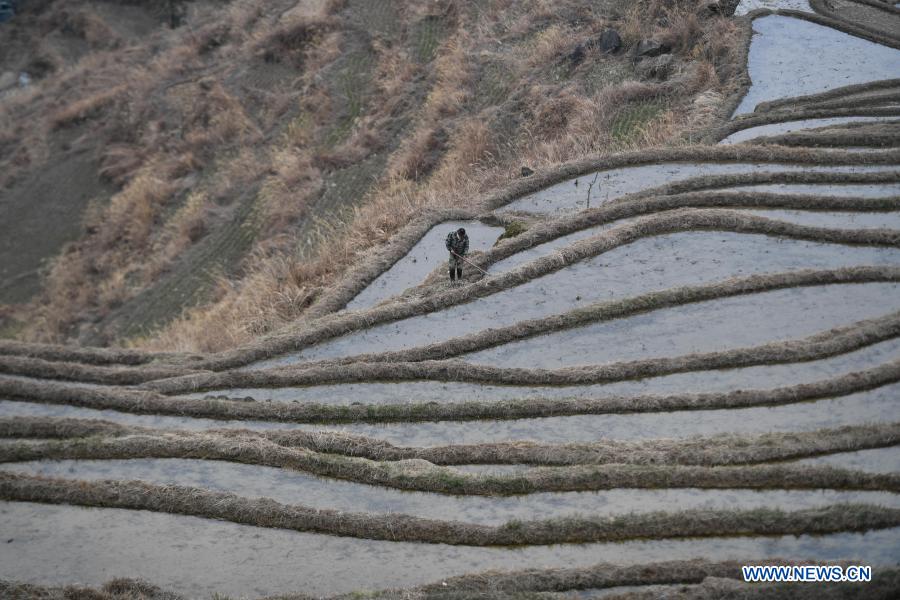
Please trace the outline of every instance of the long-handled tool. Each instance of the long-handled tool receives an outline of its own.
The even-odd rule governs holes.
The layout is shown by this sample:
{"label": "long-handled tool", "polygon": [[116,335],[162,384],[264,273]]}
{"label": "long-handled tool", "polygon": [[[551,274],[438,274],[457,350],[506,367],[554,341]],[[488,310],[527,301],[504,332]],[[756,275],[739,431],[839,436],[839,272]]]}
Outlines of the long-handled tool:
{"label": "long-handled tool", "polygon": [[475,268],[479,271],[484,275],[487,275],[487,272],[481,268],[460,255],[451,250],[451,254],[456,257],[463,261],[467,264]]}

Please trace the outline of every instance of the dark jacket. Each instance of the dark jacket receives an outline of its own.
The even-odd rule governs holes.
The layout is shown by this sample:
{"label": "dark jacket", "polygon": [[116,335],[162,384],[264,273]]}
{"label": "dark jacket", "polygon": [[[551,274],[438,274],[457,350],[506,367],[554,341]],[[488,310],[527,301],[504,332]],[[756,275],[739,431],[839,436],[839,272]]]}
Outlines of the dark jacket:
{"label": "dark jacket", "polygon": [[465,235],[460,239],[455,231],[449,234],[446,239],[446,249],[460,256],[464,256],[467,254],[469,246],[469,239],[467,235]]}

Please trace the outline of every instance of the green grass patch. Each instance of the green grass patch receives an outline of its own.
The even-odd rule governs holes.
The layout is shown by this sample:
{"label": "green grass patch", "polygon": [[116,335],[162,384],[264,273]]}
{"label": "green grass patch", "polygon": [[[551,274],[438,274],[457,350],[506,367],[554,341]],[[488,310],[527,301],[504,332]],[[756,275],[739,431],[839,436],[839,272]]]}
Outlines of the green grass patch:
{"label": "green grass patch", "polygon": [[661,101],[653,100],[627,105],[617,113],[610,126],[610,135],[615,142],[623,145],[627,145],[635,141],[643,132],[647,126],[663,112],[665,106]]}
{"label": "green grass patch", "polygon": [[0,339],[15,339],[25,327],[25,322],[17,320],[11,317],[0,317]]}
{"label": "green grass patch", "polygon": [[483,65],[478,81],[475,87],[474,102],[479,107],[486,107],[500,104],[506,100],[510,94],[513,83],[513,75],[508,67],[501,61],[492,60]]}
{"label": "green grass patch", "polygon": [[494,245],[495,247],[501,241],[505,239],[513,238],[523,233],[527,230],[527,226],[523,223],[519,221],[514,221],[506,225],[504,232],[500,235]]}
{"label": "green grass patch", "polygon": [[334,94],[339,98],[343,109],[338,121],[327,134],[325,141],[326,147],[334,147],[346,139],[362,112],[366,101],[366,95],[369,85],[373,59],[372,55],[367,52],[358,52],[348,57],[346,64],[336,73],[333,85]]}
{"label": "green grass patch", "polygon": [[418,62],[423,63],[429,63],[435,56],[436,52],[445,33],[445,28],[443,20],[440,16],[427,16],[414,25],[412,36],[412,48],[413,54]]}

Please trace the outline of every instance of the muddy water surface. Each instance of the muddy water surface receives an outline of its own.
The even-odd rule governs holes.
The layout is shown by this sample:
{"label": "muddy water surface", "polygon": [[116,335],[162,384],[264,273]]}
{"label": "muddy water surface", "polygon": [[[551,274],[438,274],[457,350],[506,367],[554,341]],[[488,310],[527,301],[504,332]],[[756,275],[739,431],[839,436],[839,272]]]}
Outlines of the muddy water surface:
{"label": "muddy water surface", "polygon": [[260,430],[289,429],[296,426],[291,424],[254,421],[235,421],[169,416],[133,414],[111,410],[101,410],[72,406],[13,401],[0,399],[0,416],[9,417],[17,417],[21,416],[73,418],[105,420],[122,424],[153,428],[166,428],[196,430],[202,430],[216,428],[231,428]]}
{"label": "muddy water surface", "polygon": [[900,473],[900,445],[891,447],[833,454],[795,461],[790,464],[807,465],[824,465],[876,473]]}
{"label": "muddy water surface", "polygon": [[899,72],[900,51],[821,25],[795,18],[773,15],[754,19],[753,24],[754,33],[750,47],[748,61],[749,76],[753,83],[734,114],[751,113],[760,102],[819,93],[841,87],[897,77]]}
{"label": "muddy water surface", "polygon": [[900,264],[900,250],[893,248],[857,247],[775,238],[762,235],[712,232],[687,232],[646,238],[577,263],[514,288],[435,312],[380,325],[330,340],[308,349],[276,359],[283,365],[306,359],[321,359],[409,348],[445,340],[490,328],[510,325],[523,320],[541,318],[600,301],[619,299],[678,286],[701,284],[737,276],[785,271],[802,268],[828,269],[846,266],[892,264]]}
{"label": "muddy water surface", "polygon": [[436,381],[416,381],[393,383],[362,383],[280,388],[238,388],[188,394],[184,398],[203,398],[209,396],[225,396],[233,398],[252,398],[258,401],[299,402],[346,405],[355,402],[370,404],[392,404],[434,402],[444,403],[539,398],[599,397],[615,395],[666,394],[693,392],[723,392],[742,389],[759,389],[800,384],[836,377],[900,359],[900,338],[868,346],[856,351],[820,360],[803,362],[710,371],[700,371],[605,384],[570,386],[512,386]]}
{"label": "muddy water surface", "polygon": [[453,221],[440,224],[430,229],[416,245],[401,259],[374,281],[347,305],[347,309],[354,310],[366,309],[413,286],[420,284],[435,269],[447,263],[448,254],[444,242],[447,234],[460,228],[465,228],[470,239],[470,252],[487,250],[492,246],[503,231],[503,227],[492,227],[477,221]]}
{"label": "muddy water surface", "polygon": [[[782,209],[740,209],[743,213],[804,225],[843,229],[866,228],[900,228],[900,212],[892,211],[865,213],[845,211],[788,210]],[[541,257],[546,256],[577,241],[592,237],[612,228],[631,223],[642,217],[634,217],[618,220],[583,229],[518,252],[490,266],[487,270],[492,274],[504,272]],[[842,186],[815,186],[797,186],[796,192],[789,189],[773,189],[780,186],[745,186],[738,188],[729,188],[728,191],[743,191],[778,192],[804,194],[823,193],[822,188],[833,188]],[[856,189],[837,190],[833,195],[842,195],[842,191],[848,195],[863,195],[866,191],[886,195],[884,188],[889,186],[843,186]],[[896,184],[894,191],[900,196],[900,184]]]}
{"label": "muddy water surface", "polygon": [[450,576],[496,569],[512,570],[533,567],[581,567],[603,562],[627,564],[703,557],[718,560],[781,557],[827,560],[857,559],[868,565],[894,564],[900,553],[900,529],[816,536],[749,537],[652,541],[522,548],[476,548],[365,540],[253,527],[192,517],[138,511],[0,502],[0,535],[8,542],[0,545],[0,578],[47,584],[81,583],[96,586],[115,577],[139,577],[192,597],[209,597],[216,592],[233,596],[258,596],[296,592],[324,595],[426,584]]}
{"label": "muddy water surface", "polygon": [[867,503],[900,508],[900,495],[889,493],[824,490],[658,489],[621,489],[588,492],[539,493],[510,497],[456,496],[417,492],[411,492],[332,479],[325,479],[291,470],[216,461],[169,459],[134,459],[126,460],[47,461],[3,464],[0,468],[7,471],[58,478],[84,480],[138,480],[157,485],[181,485],[231,493],[250,498],[269,498],[284,504],[296,504],[322,509],[383,514],[405,514],[424,518],[494,525],[500,525],[513,519],[530,520],[585,515],[608,515],[671,510],[674,505],[680,509],[703,508],[710,509],[775,507],[790,510],[818,507],[838,503]]}
{"label": "muddy water surface", "polygon": [[889,121],[893,117],[863,116],[857,117],[840,117],[807,119],[762,125],[741,130],[729,135],[721,140],[719,144],[730,144],[744,142],[760,136],[772,136],[809,129],[852,123],[864,123]]}
{"label": "muddy water surface", "polygon": [[467,362],[503,367],[536,368],[556,368],[712,352],[760,345],[776,341],[802,338],[868,318],[875,318],[900,309],[900,283],[874,283],[793,288],[726,298],[658,310],[629,317],[551,333],[501,345],[460,357]]}
{"label": "muddy water surface", "polygon": [[367,424],[356,424],[326,428],[382,439],[398,445],[425,446],[528,440],[549,443],[588,442],[607,439],[632,439],[677,438],[699,435],[707,436],[725,433],[756,434],[770,432],[808,431],[850,425],[895,422],[900,408],[900,383],[838,398],[773,407],[759,407],[736,409],[623,414],[591,415],[498,421]]}
{"label": "muddy water surface", "polygon": [[772,10],[787,9],[813,12],[808,0],[741,0],[735,11],[736,16],[744,15],[751,11],[758,9],[768,9]]}
{"label": "muddy water surface", "polygon": [[766,209],[741,211],[748,214],[808,226],[836,229],[893,229],[900,230],[900,211],[882,212],[846,212]]}
{"label": "muddy water surface", "polygon": [[257,430],[288,429],[340,431],[382,439],[398,445],[421,446],[482,443],[495,441],[528,440],[550,443],[587,442],[608,439],[644,439],[728,433],[753,434],[771,432],[805,431],[849,425],[893,422],[897,420],[900,383],[838,398],[773,407],[622,414],[585,415],[511,420],[507,421],[429,422],[376,424],[318,425],[274,423],[254,421],[227,421],[142,415],[22,402],[0,401],[0,414],[7,416],[51,416],[81,418],[99,418],[130,425],[198,430],[222,427]]}
{"label": "muddy water surface", "polygon": [[[675,162],[616,168],[598,172],[598,178],[591,190],[591,207],[596,207],[603,203],[625,195],[660,186],[701,176],[749,173],[818,172],[859,173],[892,170],[888,167],[795,165],[771,163],[679,163]],[[524,211],[534,213],[554,213],[569,212],[587,208],[588,185],[593,181],[595,174],[591,173],[564,181],[523,197],[506,205],[501,211]]]}
{"label": "muddy water surface", "polygon": [[888,183],[884,184],[765,184],[731,187],[724,190],[731,191],[754,191],[770,193],[839,196],[870,198],[879,198],[900,196],[900,183]]}

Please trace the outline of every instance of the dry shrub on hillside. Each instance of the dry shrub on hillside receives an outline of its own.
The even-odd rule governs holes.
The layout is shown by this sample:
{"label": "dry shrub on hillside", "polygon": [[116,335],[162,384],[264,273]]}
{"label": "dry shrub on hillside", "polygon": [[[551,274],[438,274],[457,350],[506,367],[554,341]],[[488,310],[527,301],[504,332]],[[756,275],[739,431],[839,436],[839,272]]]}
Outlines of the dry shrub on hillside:
{"label": "dry shrub on hillside", "polygon": [[232,41],[232,36],[233,30],[229,23],[215,23],[202,28],[194,32],[191,41],[192,51],[201,56],[211,53]]}
{"label": "dry shrub on hillside", "polygon": [[404,148],[393,156],[390,172],[401,178],[417,181],[428,177],[440,163],[447,146],[448,134],[445,129],[438,127],[420,128],[407,142]]}
{"label": "dry shrub on hillside", "polygon": [[495,143],[490,128],[483,120],[466,120],[454,133],[454,141],[448,155],[448,160],[458,169],[462,170],[473,169],[478,170],[489,166],[494,162],[496,150]]}
{"label": "dry shrub on hillside", "polygon": [[711,19],[706,28],[691,50],[691,58],[697,60],[704,60],[714,67],[714,71],[721,81],[729,80],[737,76],[743,69],[741,49],[741,31],[733,21],[721,18]]}
{"label": "dry shrub on hillside", "polygon": [[210,210],[210,203],[207,194],[201,192],[191,194],[169,222],[169,226],[174,232],[174,246],[170,252],[177,252],[195,243],[207,233],[207,217]]}
{"label": "dry shrub on hillside", "polygon": [[75,124],[90,118],[96,118],[106,109],[112,105],[118,98],[125,94],[126,89],[123,85],[111,89],[103,90],[66,105],[52,115],[51,122],[54,128],[60,128]]}
{"label": "dry shrub on hillside", "polygon": [[696,12],[675,11],[670,11],[667,16],[665,28],[658,33],[659,41],[670,46],[677,52],[684,52],[691,49],[702,32],[701,24],[698,16]]}
{"label": "dry shrub on hillside", "polygon": [[298,68],[303,67],[308,49],[318,42],[324,34],[337,28],[339,23],[336,19],[328,17],[318,17],[300,16],[289,23],[283,24],[265,33],[263,37],[256,42],[256,54],[266,62],[275,63],[287,63]]}
{"label": "dry shrub on hillside", "polygon": [[263,231],[261,237],[264,241],[271,236],[282,234],[295,224],[308,206],[309,201],[322,185],[321,172],[314,166],[308,153],[294,149],[287,149],[276,153],[273,157],[275,175],[267,178],[263,183],[258,196],[262,211]]}
{"label": "dry shrub on hillside", "polygon": [[583,116],[585,110],[592,113],[595,118],[601,116],[594,111],[596,107],[573,90],[567,88],[557,95],[549,94],[544,87],[534,86],[529,91],[529,104],[532,108],[531,121],[533,125],[530,130],[531,135],[546,139],[551,139],[571,133],[567,126],[572,121],[576,121]]}
{"label": "dry shrub on hillside", "polygon": [[433,64],[435,82],[425,102],[425,118],[434,120],[448,118],[457,115],[469,98],[472,78],[469,66],[470,61],[461,39],[458,37],[449,41],[439,53]]}
{"label": "dry shrub on hillside", "polygon": [[181,126],[188,149],[198,156],[211,155],[221,147],[233,142],[250,143],[258,139],[260,133],[237,98],[227,92],[218,80],[203,79],[190,93],[185,104],[181,106],[182,120]]}
{"label": "dry shrub on hillside", "polygon": [[148,153],[145,148],[128,144],[112,144],[105,149],[103,153],[99,175],[119,186],[123,185],[132,178],[148,158]]}
{"label": "dry shrub on hillside", "polygon": [[552,62],[560,57],[566,49],[570,48],[573,37],[573,32],[568,28],[562,25],[554,24],[539,32],[536,36],[531,50],[528,55],[528,60],[533,67],[540,67]]}
{"label": "dry shrub on hillside", "polygon": [[155,338],[141,344],[154,347],[191,348],[210,351],[233,346],[268,332],[301,315],[335,276],[363,257],[368,249],[383,242],[422,210],[434,198],[429,195],[417,193],[417,187],[410,181],[395,179],[381,185],[379,190],[372,194],[369,201],[354,211],[354,216],[344,228],[323,240],[313,257],[305,261],[295,255],[282,253],[271,256],[256,252],[247,262],[246,275],[240,282],[221,280],[219,284],[220,301],[202,310],[190,311],[183,320],[168,327]]}
{"label": "dry shrub on hillside", "polygon": [[708,2],[701,0],[639,0],[631,5],[626,14],[621,33],[626,44],[634,44],[645,38],[652,38],[669,45],[677,53],[693,60],[705,60],[713,64],[723,80],[733,77],[743,66],[740,60],[740,32],[733,20],[715,15],[707,9]]}

